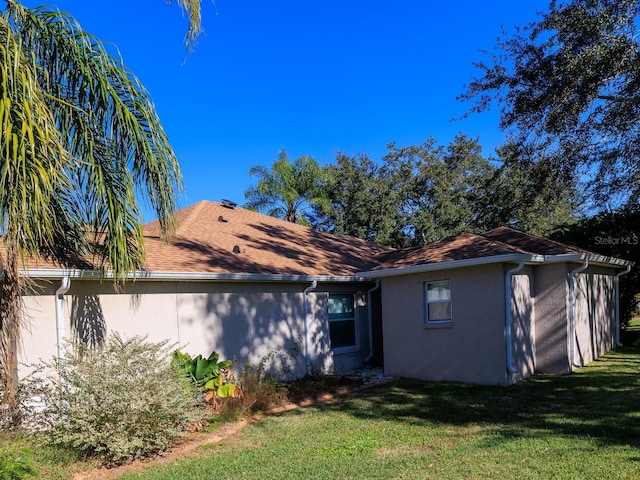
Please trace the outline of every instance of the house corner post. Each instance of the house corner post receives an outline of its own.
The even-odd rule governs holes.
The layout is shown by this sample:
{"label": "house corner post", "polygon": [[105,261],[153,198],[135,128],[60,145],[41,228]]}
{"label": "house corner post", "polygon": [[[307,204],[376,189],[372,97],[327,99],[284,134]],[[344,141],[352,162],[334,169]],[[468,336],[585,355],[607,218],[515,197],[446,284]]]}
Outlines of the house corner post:
{"label": "house corner post", "polygon": [[525,264],[525,260],[522,260],[516,267],[509,270],[505,273],[505,333],[506,355],[506,365],[508,373],[513,374],[517,373],[518,371],[513,363],[512,326],[512,306],[511,302],[512,294],[512,279],[513,275],[521,270]]}
{"label": "house corner post", "polygon": [[568,276],[569,284],[569,304],[570,312],[569,310],[570,338],[570,363],[573,368],[578,368],[582,366],[582,363],[577,363],[575,358],[577,350],[576,302],[576,293],[575,291],[576,287],[575,283],[578,274],[587,269],[589,265],[589,261],[588,257],[585,257],[582,265],[569,272]]}

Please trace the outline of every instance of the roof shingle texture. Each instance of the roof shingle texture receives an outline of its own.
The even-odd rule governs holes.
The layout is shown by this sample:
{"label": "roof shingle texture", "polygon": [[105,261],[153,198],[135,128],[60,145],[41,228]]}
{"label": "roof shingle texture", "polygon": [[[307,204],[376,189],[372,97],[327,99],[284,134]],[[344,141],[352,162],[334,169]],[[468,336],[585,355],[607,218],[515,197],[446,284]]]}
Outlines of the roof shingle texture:
{"label": "roof shingle texture", "polygon": [[332,276],[351,276],[375,266],[377,255],[391,249],[356,238],[320,232],[308,227],[281,220],[239,207],[228,208],[219,203],[207,201],[201,201],[175,213],[177,226],[174,240],[168,244],[161,241],[159,223],[155,221],[143,226],[147,259],[145,269],[149,271],[168,272],[267,274]]}
{"label": "roof shingle texture", "polygon": [[373,269],[374,271],[444,262],[509,254],[550,255],[581,253],[591,253],[586,251],[541,237],[529,234],[507,227],[500,227],[482,235],[464,232],[459,233],[421,247],[393,251],[379,256],[380,262]]}
{"label": "roof shingle texture", "polygon": [[[170,242],[161,241],[159,221],[153,221],[143,227],[146,256],[145,270],[153,272],[259,274],[326,276],[356,276],[359,272],[391,269],[508,254],[551,255],[591,252],[506,227],[497,228],[483,235],[463,232],[421,247],[396,250],[352,237],[320,232],[308,227],[288,222],[239,207],[229,208],[217,202],[201,201],[176,212],[176,237]],[[33,258],[29,262],[29,268],[64,268],[41,257],[37,262]],[[67,267],[91,269],[91,265],[80,258]]]}

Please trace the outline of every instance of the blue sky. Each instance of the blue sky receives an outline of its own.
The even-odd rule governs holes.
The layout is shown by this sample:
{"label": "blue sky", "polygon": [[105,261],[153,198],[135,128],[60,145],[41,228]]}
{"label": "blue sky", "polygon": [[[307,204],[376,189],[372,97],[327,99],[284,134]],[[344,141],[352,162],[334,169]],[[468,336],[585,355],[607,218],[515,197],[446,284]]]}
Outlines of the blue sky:
{"label": "blue sky", "polygon": [[[442,2],[423,0],[328,0],[320,1],[298,0],[253,1],[245,0],[203,0],[203,33],[194,51],[186,54],[183,41],[187,23],[177,4],[169,5],[161,0],[113,0],[109,1],[59,0],[54,5],[73,14],[85,30],[118,46],[126,64],[149,90],[182,167],[187,193],[179,202],[182,207],[203,199],[218,200],[225,198],[243,204],[245,189],[254,181],[247,175],[251,165],[269,165],[283,148],[292,160],[306,153],[322,164],[332,162],[337,151],[353,155],[363,152],[378,161],[385,153],[387,143],[394,142],[401,146],[416,145],[433,136],[439,144],[448,144],[458,132],[479,138],[485,154],[491,154],[502,139],[495,110],[452,123],[470,107],[454,99],[477,72],[471,64],[484,58],[480,50],[491,50],[503,26],[508,30],[536,19],[536,11],[546,9],[548,1],[466,0]],[[23,1],[27,7],[43,2]],[[145,221],[154,218],[147,211]]]}

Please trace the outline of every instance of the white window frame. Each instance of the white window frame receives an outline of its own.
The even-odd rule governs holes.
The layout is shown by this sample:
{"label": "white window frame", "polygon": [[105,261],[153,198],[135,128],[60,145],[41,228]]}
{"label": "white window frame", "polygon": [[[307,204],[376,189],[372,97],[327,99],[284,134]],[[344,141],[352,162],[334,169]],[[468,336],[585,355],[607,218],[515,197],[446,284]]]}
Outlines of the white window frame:
{"label": "white window frame", "polygon": [[[452,325],[453,319],[452,291],[451,286],[451,281],[447,279],[440,280],[437,280],[425,282],[423,286],[424,304],[424,324],[428,326],[430,325],[439,326],[447,326]],[[448,319],[431,320],[429,317],[429,305],[434,304],[441,304],[447,302],[450,306],[449,310],[450,312],[450,318]],[[442,300],[429,300],[429,286],[437,284],[447,284],[450,298]]]}
{"label": "white window frame", "polygon": [[338,353],[345,353],[360,350],[359,339],[359,331],[356,298],[355,294],[351,292],[329,292],[329,299],[333,296],[349,296],[352,298],[353,306],[353,317],[347,318],[331,319],[328,308],[327,309],[327,315],[329,323],[329,329],[332,322],[342,322],[353,321],[355,342],[353,345],[349,345],[334,347],[331,341],[331,335],[329,330],[329,338],[331,346],[331,351]]}

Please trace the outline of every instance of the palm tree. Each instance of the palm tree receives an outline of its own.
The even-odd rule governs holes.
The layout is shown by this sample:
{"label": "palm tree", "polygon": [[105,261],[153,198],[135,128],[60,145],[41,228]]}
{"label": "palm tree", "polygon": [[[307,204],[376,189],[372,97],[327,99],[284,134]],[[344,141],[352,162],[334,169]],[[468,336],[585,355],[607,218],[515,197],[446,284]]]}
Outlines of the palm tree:
{"label": "palm tree", "polygon": [[63,263],[71,256],[90,255],[102,271],[112,271],[117,282],[123,280],[129,272],[139,270],[144,261],[139,200],[148,202],[158,216],[164,232],[170,235],[177,194],[182,190],[182,178],[178,163],[147,91],[117,58],[109,54],[97,39],[83,31],[70,15],[44,8],[28,9],[11,1],[0,17],[0,225],[3,249],[0,253],[0,267],[4,272],[0,305],[0,367],[3,411],[10,412],[16,404],[17,372],[17,353],[20,342],[21,304],[21,279],[19,269],[28,259],[45,255]]}
{"label": "palm tree", "polygon": [[325,172],[311,156],[301,156],[292,163],[289,160],[285,151],[281,149],[278,160],[274,161],[270,170],[263,166],[255,166],[250,169],[249,175],[259,177],[257,185],[249,187],[245,192],[246,207],[279,218],[292,222],[309,225],[308,221],[305,217],[305,210],[312,205],[326,206],[327,201],[322,192],[321,183]]}
{"label": "palm tree", "polygon": [[[201,0],[178,0],[178,4],[185,10],[189,19],[189,25],[185,40],[188,49],[194,46],[198,36],[202,33],[201,20]],[[170,3],[171,3],[171,0],[166,0]]]}

